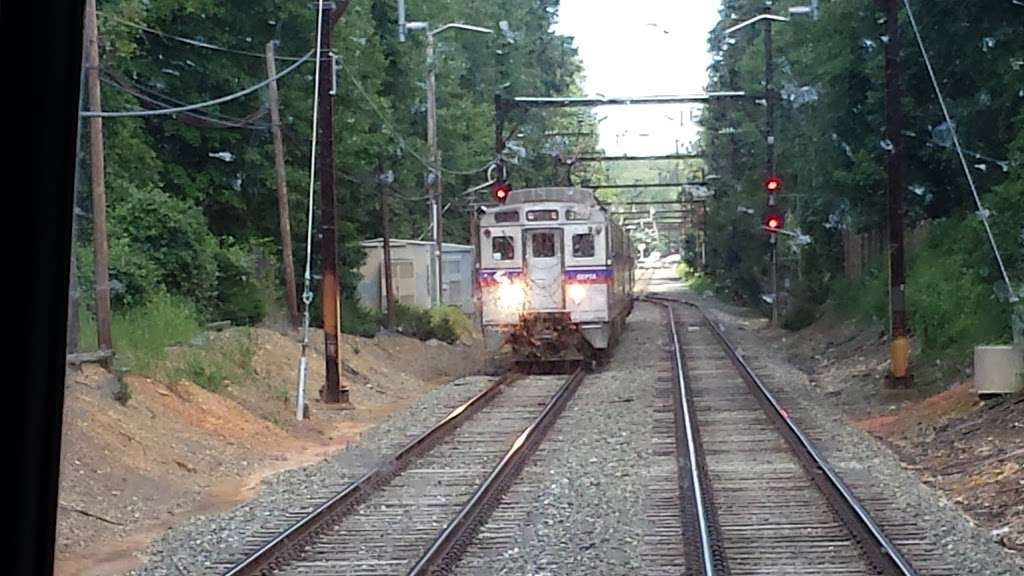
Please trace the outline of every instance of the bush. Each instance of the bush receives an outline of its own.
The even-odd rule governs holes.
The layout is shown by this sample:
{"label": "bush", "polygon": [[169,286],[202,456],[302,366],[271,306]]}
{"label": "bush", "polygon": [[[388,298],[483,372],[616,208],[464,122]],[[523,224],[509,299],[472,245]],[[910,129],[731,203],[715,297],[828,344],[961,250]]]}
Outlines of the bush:
{"label": "bush", "polygon": [[430,310],[431,326],[434,338],[453,345],[464,335],[472,334],[472,320],[458,308],[449,305],[435,307]]}
{"label": "bush", "polygon": [[782,327],[787,330],[793,331],[800,330],[814,323],[818,316],[818,310],[816,306],[807,302],[799,302],[787,310],[782,320]]}
{"label": "bush", "polygon": [[[910,332],[920,342],[923,354],[932,358],[949,357],[956,362],[966,362],[974,345],[1006,342],[1010,337],[1010,305],[1001,294],[999,277],[986,240],[978,229],[973,213],[958,219],[933,223],[928,240],[910,254],[908,259],[906,305]],[[841,316],[885,324],[888,318],[888,269],[881,259],[872,264],[861,279],[854,281],[839,279],[832,284],[832,300],[835,309]],[[1003,247],[1012,249],[1012,244],[1004,242]]]}
{"label": "bush", "polygon": [[217,293],[217,256],[220,246],[215,236],[209,231],[206,219],[200,209],[192,203],[175,198],[153,186],[135,187],[110,209],[109,228],[110,262],[110,277],[118,286],[112,296],[116,304],[128,307],[143,304],[159,291],[185,297],[193,302],[204,312],[213,309]]}
{"label": "bush", "polygon": [[472,330],[471,321],[457,308],[450,306],[435,307],[431,311],[399,304],[396,308],[396,325],[394,329],[399,333],[422,340],[436,339],[451,344],[459,340],[460,336]]}
{"label": "bush", "polygon": [[241,246],[229,238],[222,238],[216,255],[218,296],[212,308],[212,314],[218,320],[229,320],[236,324],[245,325],[255,324],[264,318],[276,295],[283,292],[283,285],[277,281],[277,259],[273,257],[269,241],[255,241]]}
{"label": "bush", "polygon": [[383,312],[363,306],[359,302],[349,298],[344,298],[341,303],[342,313],[342,322],[341,329],[343,333],[370,338],[375,336],[383,320]]}

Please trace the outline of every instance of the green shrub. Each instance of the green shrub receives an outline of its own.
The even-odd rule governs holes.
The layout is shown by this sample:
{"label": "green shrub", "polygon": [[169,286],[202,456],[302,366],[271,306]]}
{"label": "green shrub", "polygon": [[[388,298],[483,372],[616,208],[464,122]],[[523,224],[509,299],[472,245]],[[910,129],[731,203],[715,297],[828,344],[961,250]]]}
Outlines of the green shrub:
{"label": "green shrub", "polygon": [[283,292],[283,284],[277,281],[279,269],[277,259],[273,257],[270,241],[258,240],[242,246],[229,238],[222,238],[216,255],[217,273],[217,290],[218,294],[211,313],[217,320],[229,320],[238,325],[252,325],[263,319],[276,296]]}
{"label": "green shrub", "polygon": [[786,312],[782,320],[782,327],[787,330],[793,331],[800,330],[814,323],[818,316],[818,310],[816,306],[805,301],[801,301],[790,307]]}
{"label": "green shrub", "polygon": [[431,320],[431,325],[435,333],[436,338],[452,344],[462,336],[471,334],[473,330],[472,321],[469,317],[457,307],[448,305],[435,307],[430,310]]}
{"label": "green shrub", "polygon": [[377,310],[363,306],[357,301],[350,298],[342,300],[341,306],[342,312],[341,331],[345,333],[369,338],[375,336],[383,320],[383,313]]}
{"label": "green shrub", "polygon": [[217,253],[220,247],[217,239],[210,231],[205,217],[200,209],[192,203],[176,198],[152,186],[135,187],[117,203],[111,206],[109,218],[110,276],[118,285],[111,295],[116,304],[128,307],[144,304],[153,295],[162,291],[187,298],[196,304],[204,312],[213,309],[217,294]]}
{"label": "green shrub", "polygon": [[698,294],[702,295],[707,292],[712,292],[713,294],[715,290],[715,286],[710,276],[702,274],[693,274],[688,281],[688,286],[690,290]]}

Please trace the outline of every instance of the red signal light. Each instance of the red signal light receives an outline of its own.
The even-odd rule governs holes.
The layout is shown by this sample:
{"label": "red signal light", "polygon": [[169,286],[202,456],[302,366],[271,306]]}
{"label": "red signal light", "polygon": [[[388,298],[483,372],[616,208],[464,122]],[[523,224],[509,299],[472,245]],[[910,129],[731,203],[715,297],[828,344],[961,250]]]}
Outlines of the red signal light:
{"label": "red signal light", "polygon": [[493,197],[498,203],[503,204],[507,199],[512,188],[506,182],[502,182],[497,184],[493,187],[492,194]]}
{"label": "red signal light", "polygon": [[780,192],[782,188],[782,180],[778,176],[772,175],[766,178],[763,183],[763,187],[767,193],[772,194]]}
{"label": "red signal light", "polygon": [[764,215],[762,224],[765,229],[772,233],[776,233],[782,229],[784,222],[783,216],[779,213],[773,212],[769,212]]}

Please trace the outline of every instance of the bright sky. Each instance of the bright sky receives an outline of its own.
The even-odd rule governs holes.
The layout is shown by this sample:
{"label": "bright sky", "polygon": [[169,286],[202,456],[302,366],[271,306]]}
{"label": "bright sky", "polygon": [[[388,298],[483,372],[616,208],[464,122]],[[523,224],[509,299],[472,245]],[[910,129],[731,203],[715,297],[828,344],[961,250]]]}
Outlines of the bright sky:
{"label": "bright sky", "polygon": [[[588,96],[642,96],[704,93],[707,81],[707,69],[712,60],[706,48],[708,34],[717,21],[720,4],[718,0],[561,0],[557,33],[573,36],[585,69],[585,91]],[[681,152],[697,137],[698,128],[694,121],[702,107],[691,105],[633,105],[595,108],[597,118],[607,117],[600,123],[601,145],[607,154],[651,155],[675,153],[677,144]]]}

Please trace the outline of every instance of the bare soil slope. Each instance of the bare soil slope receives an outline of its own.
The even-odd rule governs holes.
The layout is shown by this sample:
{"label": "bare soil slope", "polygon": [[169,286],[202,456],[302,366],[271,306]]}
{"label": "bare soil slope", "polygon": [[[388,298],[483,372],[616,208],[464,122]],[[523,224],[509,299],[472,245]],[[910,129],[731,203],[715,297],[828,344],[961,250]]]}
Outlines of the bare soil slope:
{"label": "bare soil slope", "polygon": [[254,495],[262,479],[281,470],[315,462],[359,437],[362,431],[445,381],[477,370],[484,356],[477,341],[450,345],[435,341],[423,342],[401,336],[382,336],[372,339],[343,336],[340,349],[343,365],[343,380],[349,385],[355,410],[345,411],[319,404],[317,391],[323,381],[322,334],[313,333],[306,395],[312,419],[299,423],[294,418],[294,401],[299,350],[296,336],[263,329],[238,329],[204,335],[200,342],[245,336],[251,352],[251,372],[242,382],[223,381],[215,393],[186,380],[166,382],[131,374],[124,377],[132,397],[124,406],[113,399],[114,377],[100,368],[88,365],[69,371],[66,384],[56,569],[58,574],[122,574],[140,562],[139,553],[156,535],[192,516],[232,507]]}

